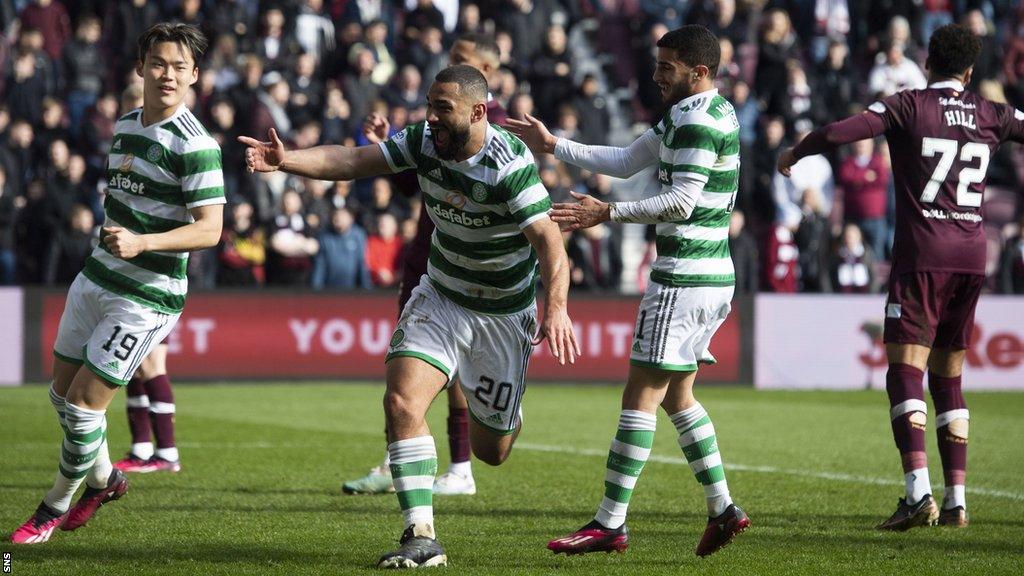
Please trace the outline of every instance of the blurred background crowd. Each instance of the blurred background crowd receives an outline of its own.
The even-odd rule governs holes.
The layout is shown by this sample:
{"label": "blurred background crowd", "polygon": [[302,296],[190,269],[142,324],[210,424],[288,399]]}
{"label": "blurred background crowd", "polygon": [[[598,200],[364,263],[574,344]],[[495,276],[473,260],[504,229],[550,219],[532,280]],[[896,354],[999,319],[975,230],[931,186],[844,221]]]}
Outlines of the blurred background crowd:
{"label": "blurred background crowd", "polygon": [[[948,22],[964,22],[984,40],[970,88],[990,99],[1024,107],[1024,6],[1014,0],[157,0],[0,0],[0,284],[67,285],[96,242],[105,185],[105,159],[118,115],[141,105],[141,80],[134,72],[137,38],[149,25],[166,20],[196,24],[211,40],[188,104],[222,145],[228,207],[221,245],[192,256],[189,274],[193,287],[286,286],[350,289],[393,287],[400,281],[402,249],[414,237],[421,204],[416,192],[389,178],[329,183],[281,174],[246,174],[238,134],[264,138],[272,126],[291,147],[365,144],[361,120],[372,111],[388,116],[392,132],[425,117],[425,91],[436,72],[447,65],[449,47],[463,33],[492,34],[501,51],[501,70],[491,78],[491,93],[514,119],[529,113],[545,121],[555,134],[592,144],[626,145],[666,110],[652,78],[656,40],[684,22],[705,24],[720,37],[722,52],[718,89],[735,104],[741,125],[741,185],[729,237],[737,271],[737,292],[878,292],[887,283],[893,226],[893,171],[884,141],[858,143],[832,157],[804,158],[789,181],[773,170],[778,153],[812,128],[861,110],[878,97],[925,85],[924,56],[931,31]],[[652,229],[607,225],[566,235],[574,289],[634,292],[643,288],[654,253]],[[1006,145],[991,162],[985,206],[991,292],[1024,293],[1024,221],[1019,194],[1024,176],[1024,149]],[[588,173],[546,157],[537,157],[540,174],[555,201],[568,199],[570,189],[608,199],[634,199],[658,191],[651,170],[624,181]]]}

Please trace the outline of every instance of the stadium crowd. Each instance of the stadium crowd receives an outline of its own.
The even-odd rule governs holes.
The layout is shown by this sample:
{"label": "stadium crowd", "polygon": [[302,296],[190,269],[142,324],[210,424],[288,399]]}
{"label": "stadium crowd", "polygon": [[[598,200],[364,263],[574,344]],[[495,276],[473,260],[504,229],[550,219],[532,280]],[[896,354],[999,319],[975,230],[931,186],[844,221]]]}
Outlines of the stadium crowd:
{"label": "stadium crowd", "polygon": [[[741,125],[741,183],[730,235],[739,292],[873,292],[882,289],[888,274],[895,192],[885,142],[860,142],[835,158],[804,158],[813,168],[790,180],[775,174],[776,158],[783,148],[814,127],[862,109],[878,97],[925,85],[924,54],[931,31],[950,21],[963,21],[985,40],[971,87],[987,98],[1024,107],[1024,6],[1010,0],[423,0],[0,0],[0,284],[67,285],[97,241],[106,177],[106,156],[117,117],[141,103],[141,80],[134,72],[137,36],[156,21],[196,23],[212,41],[188,104],[222,146],[228,209],[220,246],[192,256],[189,274],[193,287],[302,286],[349,289],[396,286],[404,245],[414,237],[421,202],[400,180],[385,178],[351,182],[322,182],[282,174],[247,174],[238,135],[264,137],[272,127],[294,148],[326,143],[365,144],[361,121],[372,111],[387,116],[393,132],[425,117],[425,91],[435,73],[447,65],[449,47],[462,33],[492,34],[501,51],[502,70],[491,81],[491,92],[513,118],[536,115],[558,135],[593,144],[626,144],[665,110],[652,77],[656,39],[684,22],[705,24],[720,37],[719,90],[736,106]],[[1024,149],[1005,146],[990,164],[986,208],[991,291],[1024,294],[1024,211],[1017,195],[1024,180]],[[653,255],[653,242],[630,242],[616,225],[607,225],[566,235],[575,289],[638,290]],[[556,201],[568,199],[570,190],[611,198],[634,198],[654,177],[649,173],[625,182],[583,172],[548,157],[538,157],[541,176]],[[645,252],[636,273],[624,274],[625,250]]]}

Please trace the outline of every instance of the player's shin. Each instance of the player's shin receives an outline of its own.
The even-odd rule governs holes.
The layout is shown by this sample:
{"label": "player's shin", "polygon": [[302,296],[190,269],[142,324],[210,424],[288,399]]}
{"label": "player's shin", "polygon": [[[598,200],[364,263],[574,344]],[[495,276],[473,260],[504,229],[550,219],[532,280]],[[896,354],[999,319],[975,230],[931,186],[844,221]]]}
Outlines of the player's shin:
{"label": "player's shin", "polygon": [[611,443],[607,463],[604,496],[594,519],[605,528],[617,529],[625,523],[628,505],[637,480],[650,454],[656,427],[656,415],[634,410],[622,410],[616,435]]}
{"label": "player's shin", "polygon": [[156,457],[171,462],[177,462],[180,457],[175,443],[174,430],[174,423],[176,407],[170,380],[167,375],[160,375],[146,382],[145,387],[150,401],[149,412],[156,441]]}
{"label": "player's shin", "polygon": [[140,460],[148,459],[153,455],[154,451],[149,410],[150,406],[150,401],[143,383],[140,379],[134,378],[128,383],[127,390],[126,408],[132,441],[130,453]]}
{"label": "player's shin", "polygon": [[936,427],[939,451],[943,467],[945,490],[942,508],[946,511],[960,506],[966,511],[965,487],[969,418],[969,414],[963,395],[961,385],[961,377],[941,377],[929,372],[929,387],[936,410]]}
{"label": "player's shin", "polygon": [[464,476],[472,476],[471,461],[471,450],[469,428],[469,415],[468,408],[461,408],[451,407],[449,412],[447,428],[451,460],[449,471]]}
{"label": "player's shin", "polygon": [[417,536],[434,537],[432,500],[434,479],[437,472],[437,454],[433,436],[421,436],[396,441],[389,444],[390,467],[395,489],[403,515],[405,527],[414,526]]}
{"label": "player's shin", "polygon": [[670,416],[679,434],[678,442],[697,480],[704,487],[709,517],[716,517],[722,514],[732,502],[729,491],[713,425],[706,411],[700,403],[695,403],[693,406]]}
{"label": "player's shin", "polygon": [[[55,511],[65,511],[69,509],[71,500],[76,490],[89,473],[105,446],[106,440],[106,430],[105,411],[90,410],[68,403],[65,410],[66,425],[62,445],[60,462],[54,485],[44,498],[45,504]],[[109,474],[109,457],[107,457],[107,474]]]}
{"label": "player's shin", "polygon": [[908,504],[915,504],[931,492],[925,448],[925,435],[927,416],[927,406],[924,400],[923,380],[924,374],[921,370],[906,364],[890,364],[887,374],[887,391],[890,403],[890,418],[896,446],[900,451],[906,486],[906,500]]}

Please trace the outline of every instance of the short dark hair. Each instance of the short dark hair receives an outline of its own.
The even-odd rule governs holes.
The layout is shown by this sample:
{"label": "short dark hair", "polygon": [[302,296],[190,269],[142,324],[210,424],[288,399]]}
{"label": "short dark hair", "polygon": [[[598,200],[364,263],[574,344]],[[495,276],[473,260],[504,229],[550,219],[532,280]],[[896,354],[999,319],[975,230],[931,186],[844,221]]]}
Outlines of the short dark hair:
{"label": "short dark hair", "polygon": [[966,26],[958,24],[949,24],[936,29],[929,40],[928,51],[928,68],[934,74],[939,76],[950,77],[962,74],[974,65],[979,55],[981,48],[981,40],[970,31]]}
{"label": "short dark hair", "polygon": [[188,48],[194,60],[194,65],[198,66],[208,45],[208,41],[203,33],[196,26],[178,23],[157,23],[148,29],[138,40],[139,60],[144,61],[147,53],[158,43],[171,42],[182,45]]}
{"label": "short dark hair", "polygon": [[675,50],[677,57],[689,66],[694,67],[704,65],[709,69],[711,78],[716,77],[720,59],[720,46],[717,38],[707,27],[700,25],[685,25],[667,33],[658,40],[657,47]]}
{"label": "short dark hair", "polygon": [[487,100],[488,92],[487,80],[479,70],[472,66],[464,64],[458,64],[442,69],[435,77],[434,81],[438,83],[455,83],[459,85],[460,95],[467,96],[478,102]]}
{"label": "short dark hair", "polygon": [[492,35],[483,33],[466,32],[457,37],[457,41],[464,41],[475,45],[475,51],[479,54],[490,58],[496,61],[500,60],[500,49]]}

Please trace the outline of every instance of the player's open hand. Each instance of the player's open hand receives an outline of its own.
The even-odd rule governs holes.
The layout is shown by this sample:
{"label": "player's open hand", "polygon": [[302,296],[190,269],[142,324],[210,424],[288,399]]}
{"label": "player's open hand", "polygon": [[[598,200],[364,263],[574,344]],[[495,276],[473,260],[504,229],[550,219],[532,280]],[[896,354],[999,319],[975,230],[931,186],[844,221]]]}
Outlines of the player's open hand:
{"label": "player's open hand", "polygon": [[571,320],[565,308],[545,306],[544,317],[538,332],[531,343],[535,346],[540,345],[546,338],[551,353],[561,365],[565,365],[567,360],[569,364],[574,364],[577,357],[581,356],[581,350],[575,336]]}
{"label": "player's open hand", "polygon": [[256,171],[263,172],[272,172],[278,170],[284,160],[285,152],[284,144],[277,135],[275,128],[270,128],[269,133],[270,141],[262,142],[246,136],[239,136],[238,141],[248,147],[245,154],[246,167],[249,173]]}
{"label": "player's open hand", "polygon": [[525,114],[525,121],[508,118],[506,121],[506,128],[512,133],[522,140],[530,149],[533,153],[537,154],[544,153],[553,154],[558,139],[552,135],[541,121],[527,114]]}
{"label": "player's open hand", "polygon": [[130,259],[140,254],[145,251],[145,239],[141,236],[121,227],[103,227],[102,230],[104,234],[103,241],[104,243],[114,256],[123,259]]}
{"label": "player's open hand", "polygon": [[792,146],[784,150],[780,155],[777,164],[777,168],[780,174],[786,177],[791,177],[791,168],[798,160],[795,155]]}
{"label": "player's open hand", "polygon": [[555,203],[549,213],[552,220],[557,223],[563,231],[573,231],[594,226],[600,223],[610,220],[610,205],[606,203],[589,196],[570,191],[571,195],[577,199],[577,203]]}
{"label": "player's open hand", "polygon": [[377,144],[387,139],[390,129],[390,125],[387,119],[382,115],[378,113],[372,113],[365,118],[362,130],[364,137],[372,144]]}

